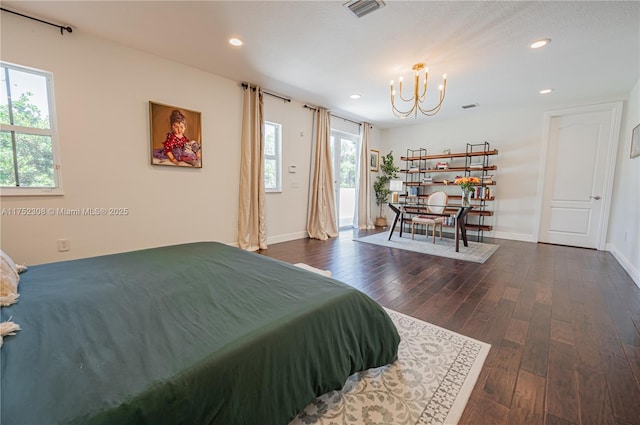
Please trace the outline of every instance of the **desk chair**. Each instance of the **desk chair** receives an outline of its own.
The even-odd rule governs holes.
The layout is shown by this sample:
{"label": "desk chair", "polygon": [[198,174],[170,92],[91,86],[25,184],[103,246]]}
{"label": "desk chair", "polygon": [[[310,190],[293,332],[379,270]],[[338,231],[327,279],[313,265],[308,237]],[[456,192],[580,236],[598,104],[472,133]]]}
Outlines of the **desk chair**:
{"label": "desk chair", "polygon": [[[412,239],[414,239],[414,228],[416,224],[426,224],[426,229],[425,236],[428,236],[429,227],[433,225],[432,238],[432,243],[435,243],[435,238],[436,228],[439,227],[440,235],[440,239],[442,239],[442,229],[444,221],[444,217],[428,216],[417,216],[412,219],[411,227],[412,231]],[[427,200],[427,207],[428,211],[437,214],[442,214],[448,201],[448,195],[443,191],[437,191],[430,195]]]}

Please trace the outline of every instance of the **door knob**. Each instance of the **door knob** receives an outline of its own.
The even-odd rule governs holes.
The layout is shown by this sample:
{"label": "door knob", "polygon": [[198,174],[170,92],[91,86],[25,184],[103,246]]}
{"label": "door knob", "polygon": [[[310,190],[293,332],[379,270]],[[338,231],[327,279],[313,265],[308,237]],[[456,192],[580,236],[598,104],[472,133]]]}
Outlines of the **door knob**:
{"label": "door knob", "polygon": [[589,197],[596,200],[600,200],[601,198],[601,197],[597,195],[595,196],[591,196]]}

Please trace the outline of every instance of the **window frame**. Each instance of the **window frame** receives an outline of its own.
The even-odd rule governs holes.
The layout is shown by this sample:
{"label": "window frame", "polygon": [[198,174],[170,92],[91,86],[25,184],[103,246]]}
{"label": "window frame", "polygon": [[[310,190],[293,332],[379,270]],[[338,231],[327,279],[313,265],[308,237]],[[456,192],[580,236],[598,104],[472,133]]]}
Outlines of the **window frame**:
{"label": "window frame", "polygon": [[54,78],[52,72],[11,63],[4,61],[0,61],[1,67],[16,71],[44,77],[46,82],[46,90],[49,118],[49,129],[44,129],[22,126],[11,124],[0,123],[0,130],[10,132],[32,135],[38,135],[50,137],[52,150],[54,183],[54,187],[31,187],[9,186],[0,186],[0,196],[34,196],[63,195],[61,165],[59,149],[59,141],[57,129],[57,118],[55,105],[54,84]]}
{"label": "window frame", "polygon": [[[266,126],[269,125],[276,127],[275,154],[273,155],[269,155],[265,152],[266,146],[266,141],[263,151],[263,160],[265,163],[267,159],[271,160],[275,160],[276,166],[276,188],[267,188],[265,183],[263,183],[264,187],[266,193],[282,193],[282,124],[266,120],[264,121],[265,129],[265,136],[266,134]],[[263,178],[266,182],[264,175],[266,168],[263,172]]]}

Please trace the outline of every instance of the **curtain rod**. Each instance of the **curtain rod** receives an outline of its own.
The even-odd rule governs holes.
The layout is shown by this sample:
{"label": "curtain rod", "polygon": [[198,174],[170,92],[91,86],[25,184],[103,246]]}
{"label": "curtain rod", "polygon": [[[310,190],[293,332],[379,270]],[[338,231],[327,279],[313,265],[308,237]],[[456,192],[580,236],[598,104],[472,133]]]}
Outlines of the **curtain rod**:
{"label": "curtain rod", "polygon": [[[350,119],[336,115],[332,113],[331,112],[331,116],[353,123],[358,125],[362,125],[362,123],[354,121]],[[310,106],[306,104],[305,103],[304,107],[312,110],[318,110],[318,107]]]}
{"label": "curtain rod", "polygon": [[46,21],[33,17],[20,13],[13,11],[0,7],[0,10],[6,12],[10,13],[26,18],[42,23],[56,27],[60,29],[61,36],[62,35],[64,35],[64,31],[71,33],[73,29],[69,26],[65,26],[57,24],[56,24]]}
{"label": "curtain rod", "polygon": [[[291,99],[282,96],[268,91],[263,89],[263,93],[264,93],[273,97],[279,98],[285,102],[291,102]],[[248,83],[244,82],[240,85],[244,88],[242,89],[246,89],[249,88],[250,85]],[[255,90],[255,88],[251,88],[254,90]]]}
{"label": "curtain rod", "polygon": [[[291,102],[291,99],[282,96],[268,91],[264,89],[263,88],[263,92],[268,95],[281,99],[286,102]],[[362,125],[362,123],[354,121],[350,119],[346,118],[333,114],[330,115],[332,116],[358,125]],[[241,85],[243,89],[246,89],[250,87],[250,83],[242,82]],[[316,110],[319,108],[305,104],[304,107],[309,109]]]}

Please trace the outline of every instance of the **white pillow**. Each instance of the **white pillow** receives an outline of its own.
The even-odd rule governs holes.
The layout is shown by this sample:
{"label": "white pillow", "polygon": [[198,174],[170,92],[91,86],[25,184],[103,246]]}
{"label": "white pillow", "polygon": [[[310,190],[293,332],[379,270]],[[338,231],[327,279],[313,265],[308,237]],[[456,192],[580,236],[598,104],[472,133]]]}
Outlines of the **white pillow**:
{"label": "white pillow", "polygon": [[15,263],[4,251],[0,249],[0,255],[2,264],[2,268],[8,267],[11,270],[17,275],[18,274],[17,267]]}
{"label": "white pillow", "polygon": [[19,275],[15,264],[13,261],[4,251],[0,250],[0,306],[7,306],[17,302],[18,294],[18,289]]}
{"label": "white pillow", "polygon": [[[0,306],[7,306],[17,302],[18,295],[17,290],[19,279],[18,269],[13,261],[4,251],[0,250]],[[8,321],[0,323],[0,348],[3,344],[3,338],[8,335],[15,335],[15,332],[20,330],[20,326],[9,320]]]}

